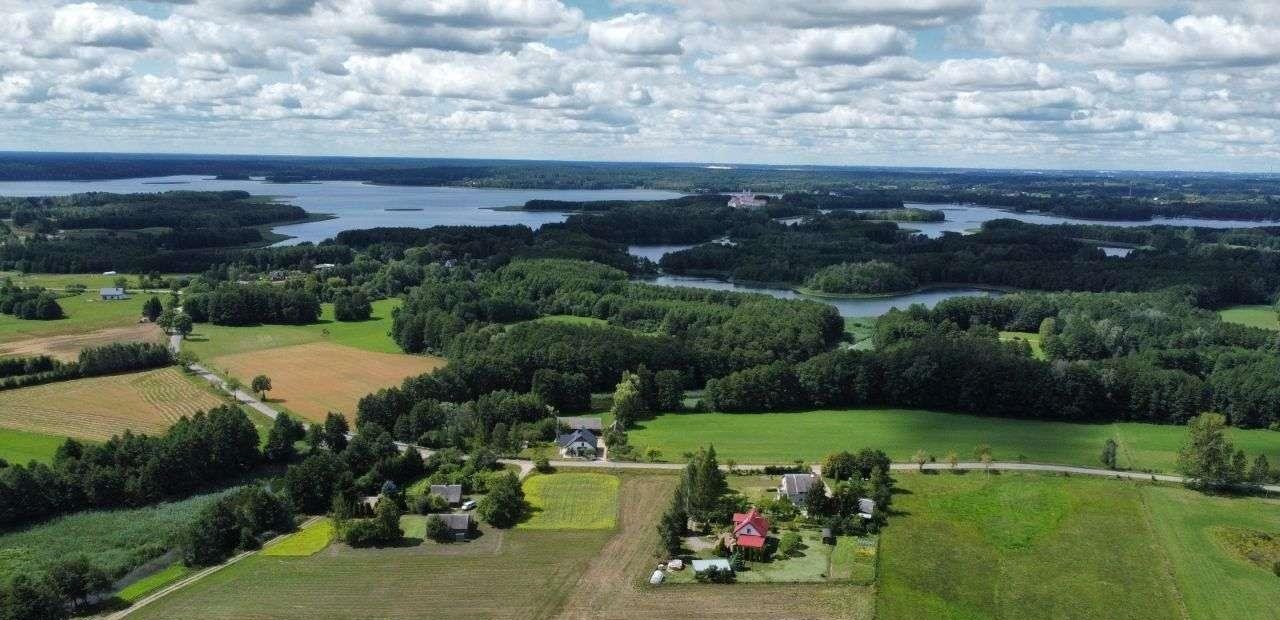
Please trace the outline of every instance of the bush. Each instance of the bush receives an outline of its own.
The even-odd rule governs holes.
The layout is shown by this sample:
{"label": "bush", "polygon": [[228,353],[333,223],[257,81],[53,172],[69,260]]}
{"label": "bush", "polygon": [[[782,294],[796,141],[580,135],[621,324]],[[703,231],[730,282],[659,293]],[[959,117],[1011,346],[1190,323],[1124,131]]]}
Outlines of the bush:
{"label": "bush", "polygon": [[508,472],[492,483],[487,494],[480,501],[477,507],[477,513],[483,520],[496,527],[509,527],[515,525],[524,514],[525,508],[524,494],[519,481],[513,473]]}
{"label": "bush", "polygon": [[432,515],[426,519],[425,527],[426,537],[434,541],[442,543],[453,541],[453,536],[452,532],[443,519],[436,515]]}
{"label": "bush", "polygon": [[423,493],[415,498],[413,506],[414,511],[419,514],[426,515],[448,511],[448,504],[444,498],[432,493]]}
{"label": "bush", "polygon": [[548,459],[544,457],[539,457],[534,460],[534,467],[537,472],[542,473],[551,473],[553,469]]}
{"label": "bush", "polygon": [[710,567],[695,574],[695,578],[699,581],[709,583],[722,583],[720,584],[733,583],[735,580],[735,573],[730,569],[724,569],[716,567]]}
{"label": "bush", "polygon": [[778,546],[778,553],[787,557],[792,557],[800,551],[802,544],[801,538],[797,532],[786,532],[781,536]]}

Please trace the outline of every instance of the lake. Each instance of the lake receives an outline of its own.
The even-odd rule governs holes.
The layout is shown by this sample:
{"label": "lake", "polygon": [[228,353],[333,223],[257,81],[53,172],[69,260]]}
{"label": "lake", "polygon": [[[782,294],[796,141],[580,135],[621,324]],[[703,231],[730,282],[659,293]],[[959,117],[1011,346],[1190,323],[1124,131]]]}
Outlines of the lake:
{"label": "lake", "polygon": [[932,238],[940,237],[944,232],[966,233],[979,229],[984,222],[996,219],[1011,219],[1034,224],[1089,224],[1122,227],[1161,225],[1215,228],[1249,228],[1280,225],[1274,221],[1216,220],[1197,218],[1174,218],[1158,217],[1144,221],[1090,220],[1035,213],[1022,213],[1003,210],[998,208],[973,205],[906,203],[905,207],[944,211],[947,220],[940,222],[899,222],[900,227],[912,229]]}
{"label": "lake", "polygon": [[309,212],[333,214],[336,219],[275,227],[272,231],[294,237],[280,244],[296,244],[304,241],[319,242],[346,230],[380,227],[426,227],[440,225],[470,225],[485,226],[521,224],[536,228],[546,223],[563,221],[567,215],[562,212],[497,211],[495,207],[521,205],[532,199],[576,201],[599,200],[653,200],[680,197],[678,192],[638,189],[606,190],[515,190],[453,187],[387,186],[351,181],[329,181],[312,183],[276,184],[258,180],[217,180],[200,176],[174,176],[170,177],[80,181],[0,182],[0,196],[31,196],[62,195],[94,191],[121,193],[156,192],[175,190],[211,191],[243,190],[255,195],[276,196]]}
{"label": "lake", "polygon": [[1001,293],[983,289],[963,287],[930,289],[896,296],[852,299],[840,299],[808,296],[789,289],[761,287],[738,284],[714,278],[670,275],[661,275],[654,279],[643,281],[664,286],[676,286],[764,294],[781,299],[807,299],[835,306],[842,317],[868,317],[881,315],[892,309],[904,309],[913,304],[919,303],[931,308],[944,299],[965,296],[993,296]]}

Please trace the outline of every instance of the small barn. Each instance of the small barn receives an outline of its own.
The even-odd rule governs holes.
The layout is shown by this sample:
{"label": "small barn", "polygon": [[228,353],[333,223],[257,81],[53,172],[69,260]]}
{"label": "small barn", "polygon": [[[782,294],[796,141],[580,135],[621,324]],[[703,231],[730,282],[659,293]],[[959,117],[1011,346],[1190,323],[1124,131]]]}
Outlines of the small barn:
{"label": "small barn", "polygon": [[473,524],[470,513],[449,513],[438,515],[449,529],[457,541],[466,540],[471,534],[473,528]]}
{"label": "small barn", "polygon": [[124,289],[119,287],[112,287],[108,288],[100,288],[100,296],[102,300],[119,300],[128,299]]}
{"label": "small barn", "polygon": [[787,497],[793,505],[803,507],[806,502],[809,491],[815,486],[818,480],[817,476],[811,473],[796,474],[783,474],[778,490],[778,498]]}
{"label": "small barn", "polygon": [[712,559],[695,559],[691,561],[692,570],[695,574],[703,572],[711,568],[730,571],[732,570],[729,560],[724,558],[714,558]]}

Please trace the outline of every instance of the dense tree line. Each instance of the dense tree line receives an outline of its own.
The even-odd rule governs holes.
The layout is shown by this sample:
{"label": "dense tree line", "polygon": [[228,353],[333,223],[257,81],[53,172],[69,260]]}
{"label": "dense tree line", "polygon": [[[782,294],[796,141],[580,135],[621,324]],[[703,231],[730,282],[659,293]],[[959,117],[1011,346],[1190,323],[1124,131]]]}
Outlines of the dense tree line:
{"label": "dense tree line", "polygon": [[9,213],[16,226],[24,226],[38,219],[50,220],[57,229],[92,229],[133,230],[158,227],[178,229],[228,229],[304,219],[307,214],[300,207],[252,197],[245,191],[171,191],[156,193],[118,194],[98,192],[61,196],[0,198],[0,212]]}
{"label": "dense tree line", "polygon": [[256,430],[242,411],[237,407],[221,406],[178,421],[162,436],[154,437],[126,432],[102,444],[86,446],[70,439],[59,449],[51,466],[37,463],[0,468],[0,528],[8,528],[79,510],[140,506],[182,497],[244,474],[261,461]]}
{"label": "dense tree line", "polygon": [[[0,389],[8,389],[66,380],[156,368],[174,363],[172,353],[165,345],[156,343],[127,342],[123,343],[112,343],[82,349],[75,363],[58,362],[42,356],[33,358],[10,358],[0,363],[0,385]],[[28,371],[19,374],[19,370]]]}
{"label": "dense tree line", "polygon": [[183,303],[183,309],[195,322],[208,322],[219,325],[292,324],[305,324],[314,322],[319,318],[321,310],[319,301],[316,296],[299,288],[286,286],[246,285],[222,283],[211,291],[187,295]]}
{"label": "dense tree line", "polygon": [[179,548],[184,564],[193,567],[209,566],[224,561],[236,552],[259,549],[264,541],[276,535],[293,531],[295,527],[293,515],[287,503],[271,492],[259,486],[248,486],[220,498],[202,510],[181,534]]}

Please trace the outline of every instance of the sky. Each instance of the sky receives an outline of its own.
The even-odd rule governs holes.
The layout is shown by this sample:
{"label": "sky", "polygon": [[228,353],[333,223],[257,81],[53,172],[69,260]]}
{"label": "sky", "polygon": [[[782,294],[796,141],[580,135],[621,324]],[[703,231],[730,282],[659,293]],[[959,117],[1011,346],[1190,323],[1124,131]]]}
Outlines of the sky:
{"label": "sky", "polygon": [[652,0],[104,0],[78,3],[47,0],[0,0],[0,150],[355,155],[736,163],[1106,169],[1280,171],[1280,0]]}

